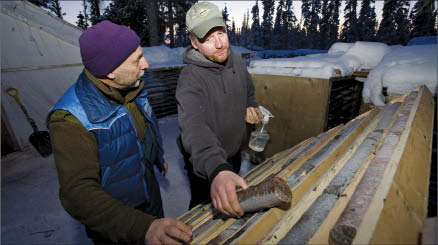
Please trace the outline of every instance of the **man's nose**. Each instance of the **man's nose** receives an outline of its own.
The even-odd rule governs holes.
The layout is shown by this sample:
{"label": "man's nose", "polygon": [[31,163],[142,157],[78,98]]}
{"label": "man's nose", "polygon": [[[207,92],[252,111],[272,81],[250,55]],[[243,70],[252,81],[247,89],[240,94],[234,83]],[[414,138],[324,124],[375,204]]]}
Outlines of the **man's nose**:
{"label": "man's nose", "polygon": [[215,43],[215,48],[219,49],[222,48],[223,45],[221,39],[218,37],[214,37]]}
{"label": "man's nose", "polygon": [[145,70],[145,69],[149,68],[149,65],[145,57],[143,56],[140,60],[140,68],[141,70]]}

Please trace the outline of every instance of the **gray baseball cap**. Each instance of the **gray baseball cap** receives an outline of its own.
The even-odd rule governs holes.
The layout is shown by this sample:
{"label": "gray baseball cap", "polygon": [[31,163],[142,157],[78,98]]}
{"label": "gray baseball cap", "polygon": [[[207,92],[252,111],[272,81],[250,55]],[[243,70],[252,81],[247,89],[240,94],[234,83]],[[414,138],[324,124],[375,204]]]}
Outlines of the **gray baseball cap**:
{"label": "gray baseball cap", "polygon": [[196,35],[200,39],[204,38],[205,35],[213,28],[219,26],[226,27],[226,26],[223,20],[222,13],[216,5],[209,2],[198,2],[190,8],[186,14],[186,20],[187,30]]}

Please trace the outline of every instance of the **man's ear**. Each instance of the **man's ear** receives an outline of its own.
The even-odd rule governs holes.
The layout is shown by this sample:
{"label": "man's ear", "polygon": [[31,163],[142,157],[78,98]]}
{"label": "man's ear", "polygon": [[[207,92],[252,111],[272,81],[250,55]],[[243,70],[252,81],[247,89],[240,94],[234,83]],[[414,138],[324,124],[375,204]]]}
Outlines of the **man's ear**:
{"label": "man's ear", "polygon": [[107,75],[106,76],[108,79],[113,80],[115,79],[115,74],[111,72],[112,73],[110,73]]}
{"label": "man's ear", "polygon": [[193,47],[193,48],[198,49],[197,40],[196,41],[191,38],[190,39],[191,43]]}

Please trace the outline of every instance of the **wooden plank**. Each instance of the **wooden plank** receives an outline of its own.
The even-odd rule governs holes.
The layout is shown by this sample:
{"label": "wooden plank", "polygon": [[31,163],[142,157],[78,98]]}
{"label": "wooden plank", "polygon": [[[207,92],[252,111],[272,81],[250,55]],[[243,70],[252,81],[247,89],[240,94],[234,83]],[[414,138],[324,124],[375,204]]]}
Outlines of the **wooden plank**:
{"label": "wooden plank", "polygon": [[372,70],[370,69],[361,69],[363,70],[353,72],[352,76],[353,74],[353,76],[362,77],[366,77],[364,78],[368,77],[369,73]]}
{"label": "wooden plank", "polygon": [[270,156],[274,154],[290,147],[306,139],[319,134],[325,130],[328,104],[330,91],[330,81],[326,79],[305,78],[301,77],[279,76],[260,74],[251,74],[256,91],[256,99],[258,104],[262,105],[272,112],[275,117],[270,120],[267,129],[270,134],[270,140],[265,149],[266,156]]}
{"label": "wooden plank", "polygon": [[368,226],[366,231],[357,232],[362,222],[366,217],[365,213],[370,205],[377,188],[383,179],[384,172],[387,168],[389,160],[394,152],[395,147],[400,141],[400,136],[405,128],[412,106],[413,101],[416,99],[416,93],[408,96],[390,130],[383,141],[382,146],[377,152],[375,157],[370,164],[365,174],[357,187],[353,196],[345,209],[342,213],[336,224],[330,232],[329,239],[329,244],[350,243],[362,232],[369,234],[373,230],[375,226]]}
{"label": "wooden plank", "polygon": [[[427,87],[423,86],[418,91],[418,95],[407,123],[406,129],[401,136],[400,144],[398,146],[390,161],[390,165],[372,203],[367,215],[380,212],[376,226],[375,232],[368,238],[365,233],[357,238],[359,242],[367,240],[373,243],[390,243],[394,244],[411,243],[417,243],[419,234],[422,230],[424,221],[427,214],[428,195],[432,146],[434,106],[434,99]],[[377,220],[366,218],[360,228],[373,224]]]}
{"label": "wooden plank", "polygon": [[[369,133],[367,137],[359,148],[358,151],[358,155],[353,155],[350,161],[354,163],[348,163],[349,165],[354,164],[355,161],[361,161],[362,163],[349,185],[340,190],[339,197],[338,199],[327,215],[325,219],[313,236],[308,242],[308,244],[328,244],[330,229],[333,227],[353,195],[356,188],[366,171],[371,161],[374,157],[374,151],[370,152],[371,149],[366,149],[371,146],[367,146],[368,142],[375,145],[373,149],[378,149],[379,149],[395,118],[394,116],[400,107],[400,102],[385,106],[381,113],[385,114],[373,132]],[[365,150],[368,155],[364,158],[361,154],[360,150]],[[362,149],[362,147],[366,148]]]}

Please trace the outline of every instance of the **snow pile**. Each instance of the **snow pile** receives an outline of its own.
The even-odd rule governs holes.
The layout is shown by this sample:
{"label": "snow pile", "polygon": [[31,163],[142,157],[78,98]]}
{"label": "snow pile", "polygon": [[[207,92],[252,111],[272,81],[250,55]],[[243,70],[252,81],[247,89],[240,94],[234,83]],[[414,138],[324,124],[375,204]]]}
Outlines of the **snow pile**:
{"label": "snow pile", "polygon": [[160,45],[162,46],[142,47],[143,53],[151,68],[174,67],[179,67],[183,65],[182,58],[182,54],[185,49],[181,47],[177,48],[169,48],[164,45]]}
{"label": "snow pile", "polygon": [[[353,44],[335,43],[326,54],[314,54],[305,56],[290,58],[278,58],[252,61],[248,72],[256,74],[267,74],[276,75],[295,76],[327,79],[332,77],[349,76],[355,71],[363,69],[370,69],[379,63],[385,54],[389,53],[391,49],[386,44],[373,42],[357,42]],[[339,75],[335,70],[341,71]]]}
{"label": "snow pile", "polygon": [[437,44],[437,36],[424,36],[422,37],[416,37],[410,40],[407,46],[420,45]]}
{"label": "snow pile", "polygon": [[437,85],[437,45],[417,45],[415,46],[392,46],[391,52],[385,56],[382,60],[369,74],[365,82],[362,96],[365,103],[371,102],[379,107],[385,104],[382,92],[382,87],[387,87],[387,93],[404,94],[422,85],[426,85],[432,93],[436,93]]}

